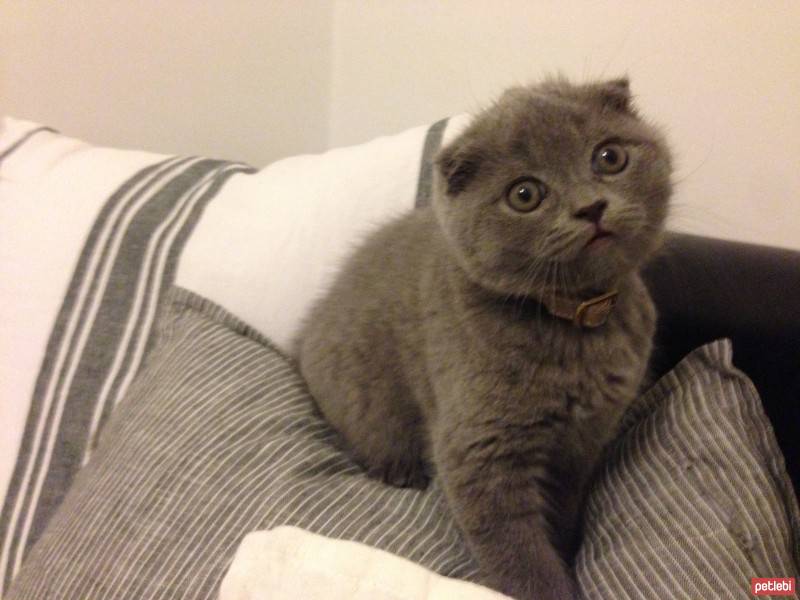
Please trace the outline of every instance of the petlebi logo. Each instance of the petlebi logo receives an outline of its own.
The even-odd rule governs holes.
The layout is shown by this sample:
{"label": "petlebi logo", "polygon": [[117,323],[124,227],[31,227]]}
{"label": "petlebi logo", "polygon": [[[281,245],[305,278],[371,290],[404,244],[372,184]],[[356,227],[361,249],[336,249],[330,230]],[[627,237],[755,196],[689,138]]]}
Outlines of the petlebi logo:
{"label": "petlebi logo", "polygon": [[795,596],[796,587],[795,586],[795,578],[751,578],[751,591],[756,596],[763,596],[767,595],[774,596]]}

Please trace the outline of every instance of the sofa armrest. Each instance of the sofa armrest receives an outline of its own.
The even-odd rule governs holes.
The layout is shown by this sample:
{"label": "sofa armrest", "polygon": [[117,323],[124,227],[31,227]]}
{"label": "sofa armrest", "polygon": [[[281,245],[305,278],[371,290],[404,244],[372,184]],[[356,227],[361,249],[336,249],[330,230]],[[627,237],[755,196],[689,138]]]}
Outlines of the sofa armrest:
{"label": "sofa armrest", "polygon": [[774,428],[796,490],[800,489],[800,252],[769,247],[681,234],[670,234],[664,252],[646,268],[645,278],[659,310],[659,322],[652,368],[657,375],[665,372],[693,348],[719,337],[732,338],[734,350],[734,363],[750,377],[760,392],[764,406]]}

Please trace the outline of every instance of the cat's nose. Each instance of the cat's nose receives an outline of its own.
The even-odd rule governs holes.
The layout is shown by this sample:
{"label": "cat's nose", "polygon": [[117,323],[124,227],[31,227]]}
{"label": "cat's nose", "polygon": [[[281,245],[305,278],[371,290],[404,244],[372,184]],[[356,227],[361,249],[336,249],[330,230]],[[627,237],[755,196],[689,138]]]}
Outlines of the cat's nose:
{"label": "cat's nose", "polygon": [[573,214],[575,218],[587,220],[598,225],[608,204],[606,200],[601,199],[582,207]]}

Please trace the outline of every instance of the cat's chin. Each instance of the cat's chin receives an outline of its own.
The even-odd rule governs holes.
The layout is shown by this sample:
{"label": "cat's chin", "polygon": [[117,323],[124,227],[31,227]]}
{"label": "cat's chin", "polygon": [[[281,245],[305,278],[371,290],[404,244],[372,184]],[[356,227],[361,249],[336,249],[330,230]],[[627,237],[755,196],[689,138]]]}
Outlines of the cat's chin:
{"label": "cat's chin", "polygon": [[618,287],[620,281],[638,269],[638,261],[633,261],[628,258],[623,250],[615,241],[602,239],[595,242],[585,250],[573,266],[572,270],[578,296],[590,293],[612,291]]}
{"label": "cat's chin", "polygon": [[631,269],[620,270],[610,265],[620,266],[618,262],[606,261],[588,261],[583,259],[569,264],[563,263],[546,271],[550,275],[545,279],[533,279],[524,277],[517,273],[505,273],[497,270],[465,269],[467,278],[491,295],[501,298],[516,297],[526,297],[537,301],[544,297],[554,294],[567,297],[584,298],[616,289],[619,281],[627,275]]}
{"label": "cat's chin", "polygon": [[597,290],[613,290],[620,280],[639,270],[658,250],[663,242],[663,231],[651,232],[643,235],[639,233],[631,235],[620,234],[596,235],[587,241],[570,265],[569,270],[574,273],[575,280],[586,289]]}
{"label": "cat's chin", "polygon": [[583,249],[584,252],[595,253],[599,253],[608,251],[617,244],[616,236],[614,234],[607,232],[602,232],[593,236],[585,245]]}

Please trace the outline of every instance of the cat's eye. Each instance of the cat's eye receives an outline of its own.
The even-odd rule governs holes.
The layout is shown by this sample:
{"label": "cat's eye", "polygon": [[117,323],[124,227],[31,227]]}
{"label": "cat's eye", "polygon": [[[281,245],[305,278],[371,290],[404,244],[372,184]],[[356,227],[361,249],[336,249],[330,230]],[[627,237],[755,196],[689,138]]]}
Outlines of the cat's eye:
{"label": "cat's eye", "polygon": [[524,213],[533,211],[539,206],[546,195],[547,189],[543,183],[534,179],[527,179],[518,181],[511,185],[506,196],[506,202],[510,208],[518,212]]}
{"label": "cat's eye", "polygon": [[617,143],[606,143],[599,146],[594,152],[592,158],[592,170],[596,173],[602,175],[611,175],[619,173],[627,167],[628,159],[628,155],[623,146]]}

